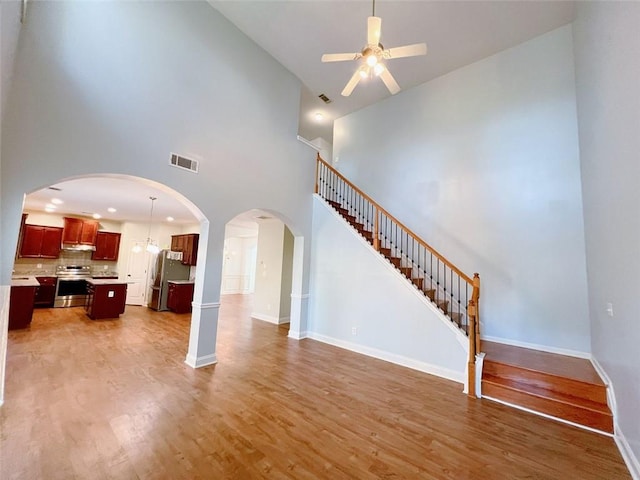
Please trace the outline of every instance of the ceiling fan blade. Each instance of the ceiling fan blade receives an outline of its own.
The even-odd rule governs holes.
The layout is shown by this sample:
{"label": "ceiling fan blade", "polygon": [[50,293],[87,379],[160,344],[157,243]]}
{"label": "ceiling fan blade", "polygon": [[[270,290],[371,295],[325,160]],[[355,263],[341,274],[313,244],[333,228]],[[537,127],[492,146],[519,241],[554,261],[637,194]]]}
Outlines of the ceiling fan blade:
{"label": "ceiling fan blade", "polygon": [[336,54],[326,54],[322,55],[321,60],[323,62],[331,62],[348,61],[356,59],[358,53],[338,53]]}
{"label": "ceiling fan blade", "polygon": [[387,49],[388,57],[392,59],[397,58],[408,57],[413,56],[426,55],[427,51],[427,47],[425,43],[421,43],[419,44],[415,44],[392,48]]}
{"label": "ceiling fan blade", "polygon": [[373,45],[377,46],[380,42],[381,30],[381,17],[370,16],[368,17],[367,32],[367,42],[369,45]]}
{"label": "ceiling fan blade", "polygon": [[361,77],[360,73],[360,69],[358,69],[353,75],[341,93],[341,95],[346,97],[350,95],[359,82],[362,77]]}
{"label": "ceiling fan blade", "polygon": [[400,91],[401,89],[396,81],[387,68],[385,68],[380,74],[379,76],[392,95],[394,95]]}

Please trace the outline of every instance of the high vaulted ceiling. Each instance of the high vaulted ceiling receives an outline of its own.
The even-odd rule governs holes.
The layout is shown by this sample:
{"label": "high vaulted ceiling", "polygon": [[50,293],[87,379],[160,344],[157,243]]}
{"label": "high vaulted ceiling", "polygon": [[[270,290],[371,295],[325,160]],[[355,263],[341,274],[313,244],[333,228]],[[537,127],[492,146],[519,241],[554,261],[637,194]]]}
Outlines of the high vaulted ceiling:
{"label": "high vaulted ceiling", "polygon": [[[366,42],[367,17],[372,14],[372,2],[356,0],[296,0],[282,1],[260,0],[208,0],[210,4],[300,79],[304,85],[301,101],[300,134],[310,140],[320,136],[332,143],[333,120],[391,96],[380,80],[372,79],[361,83],[347,99],[339,94],[356,68],[356,62],[322,63],[320,59],[323,53],[358,52]],[[571,22],[574,16],[574,2],[557,1],[402,1],[376,0],[376,15],[382,18],[382,42],[387,48],[426,41],[429,50],[426,56],[392,60],[388,66],[401,87],[405,90]],[[150,207],[149,195],[158,197],[154,217],[160,221],[170,215],[179,223],[189,223],[196,220],[180,202],[148,185],[131,187],[125,180],[113,179],[75,179],[60,185],[65,191],[57,193],[46,189],[28,196],[25,205],[27,209],[40,210],[54,197],[61,197],[66,202],[57,211],[73,214],[99,212],[107,219],[135,221],[147,221]],[[325,93],[333,102],[327,105],[316,96]],[[109,205],[118,209],[116,214],[104,213]],[[324,115],[323,122],[317,122],[314,117],[317,111]],[[3,49],[3,65],[12,63],[8,61]],[[255,221],[253,211],[246,220]]]}
{"label": "high vaulted ceiling", "polygon": [[[277,1],[263,0],[209,0],[210,4],[300,79],[307,89],[302,95],[300,134],[310,140],[320,136],[332,143],[332,120],[391,96],[379,79],[370,79],[358,85],[350,97],[342,97],[340,93],[356,68],[356,62],[320,63],[322,53],[358,52],[365,46],[367,18],[372,14],[372,2],[356,0],[327,1],[320,0]],[[383,19],[381,43],[387,48],[422,42],[427,42],[428,52],[426,56],[397,59],[387,64],[399,84],[405,90],[477,61],[571,22],[574,17],[574,3],[564,1],[403,1],[377,0],[375,14]],[[327,106],[317,96],[323,93],[333,100]],[[325,115],[322,123],[315,120],[316,111]]]}

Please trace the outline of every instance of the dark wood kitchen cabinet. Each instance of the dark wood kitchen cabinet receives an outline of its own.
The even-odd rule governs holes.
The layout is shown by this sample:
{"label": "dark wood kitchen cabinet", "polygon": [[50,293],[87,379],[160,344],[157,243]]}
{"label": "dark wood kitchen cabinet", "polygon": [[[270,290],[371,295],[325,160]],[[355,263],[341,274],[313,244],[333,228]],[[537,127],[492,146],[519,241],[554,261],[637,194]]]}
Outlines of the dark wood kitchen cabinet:
{"label": "dark wood kitchen cabinet", "polygon": [[186,265],[195,266],[197,261],[197,254],[199,239],[199,234],[184,234],[180,235],[173,235],[171,243],[171,251],[182,252],[182,259],[181,263]]}
{"label": "dark wood kitchen cabinet", "polygon": [[63,229],[58,227],[53,227],[34,225],[24,225],[22,236],[20,251],[20,257],[31,258],[49,258],[54,259],[59,257],[61,249],[61,242],[63,233]]}
{"label": "dark wood kitchen cabinet", "polygon": [[94,260],[113,261],[117,261],[118,257],[121,235],[120,233],[104,232],[99,231],[96,235],[96,240],[95,244],[96,250],[92,254],[91,259]]}
{"label": "dark wood kitchen cabinet", "polygon": [[99,224],[97,221],[87,220],[76,218],[64,217],[64,226],[62,243],[76,245],[95,245]]}
{"label": "dark wood kitchen cabinet", "polygon": [[167,308],[168,308],[176,313],[188,313],[192,311],[192,305],[194,289],[194,283],[185,281],[169,281],[168,286]]}
{"label": "dark wood kitchen cabinet", "polygon": [[54,305],[57,278],[48,276],[40,276],[36,278],[40,285],[37,289],[34,300],[34,307],[53,307]]}
{"label": "dark wood kitchen cabinet", "polygon": [[111,318],[118,318],[125,310],[125,305],[127,288],[127,284],[122,282],[106,280],[95,280],[87,280],[87,299],[85,305],[85,309],[88,316],[93,320]]}

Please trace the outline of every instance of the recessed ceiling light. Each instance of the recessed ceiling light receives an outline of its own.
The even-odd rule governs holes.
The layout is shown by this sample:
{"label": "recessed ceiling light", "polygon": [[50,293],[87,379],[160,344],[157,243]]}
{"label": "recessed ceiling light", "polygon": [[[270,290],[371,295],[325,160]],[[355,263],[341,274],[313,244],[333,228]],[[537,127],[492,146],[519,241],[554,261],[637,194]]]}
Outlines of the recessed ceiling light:
{"label": "recessed ceiling light", "polygon": [[60,199],[56,198],[52,198],[54,199],[51,199],[51,203],[57,205],[65,203]]}
{"label": "recessed ceiling light", "polygon": [[114,209],[116,208],[110,207],[107,209],[109,213],[114,213],[118,210]]}
{"label": "recessed ceiling light", "polygon": [[95,213],[91,216],[95,219],[100,219],[101,217],[101,215],[97,213]]}
{"label": "recessed ceiling light", "polygon": [[169,222],[173,222],[174,220],[174,218],[170,216],[166,217],[166,220]]}
{"label": "recessed ceiling light", "polygon": [[314,117],[316,121],[322,121],[324,118],[323,114],[319,112],[315,113]]}
{"label": "recessed ceiling light", "polygon": [[57,208],[56,205],[55,205],[51,203],[47,203],[45,206],[45,210],[48,209],[50,209],[52,211],[56,209]]}

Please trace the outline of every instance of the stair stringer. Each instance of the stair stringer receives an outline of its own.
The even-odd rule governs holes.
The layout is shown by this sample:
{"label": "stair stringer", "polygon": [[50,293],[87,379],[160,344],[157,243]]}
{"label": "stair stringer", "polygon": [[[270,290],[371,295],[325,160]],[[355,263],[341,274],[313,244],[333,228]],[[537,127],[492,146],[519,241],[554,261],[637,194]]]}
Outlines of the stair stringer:
{"label": "stair stringer", "polygon": [[[314,209],[313,228],[309,337],[436,375],[466,384],[465,371],[469,345],[467,336],[410,281],[368,242],[337,212],[318,195],[314,195]],[[403,349],[397,344],[409,344],[418,340],[425,342],[421,346],[423,352],[418,353]],[[378,329],[371,338],[366,336],[366,330],[372,324],[377,324]],[[363,305],[353,306],[350,298],[367,298]],[[443,349],[447,349],[448,359],[428,354],[437,351],[441,354]],[[355,323],[365,332],[352,335],[350,330]],[[398,315],[389,312],[389,302],[394,302],[394,308],[402,312]],[[332,263],[340,263],[330,275],[326,266]],[[390,322],[381,325],[381,316],[389,314]],[[392,328],[406,328],[405,338]],[[381,286],[376,282],[384,282],[388,289],[380,293]],[[353,291],[348,294],[338,288],[340,281],[347,291]],[[337,308],[328,305],[337,302],[344,304]],[[359,263],[353,261],[353,256],[360,257]],[[413,319],[397,318],[406,315]],[[407,325],[401,326],[402,321],[406,321]]]}

